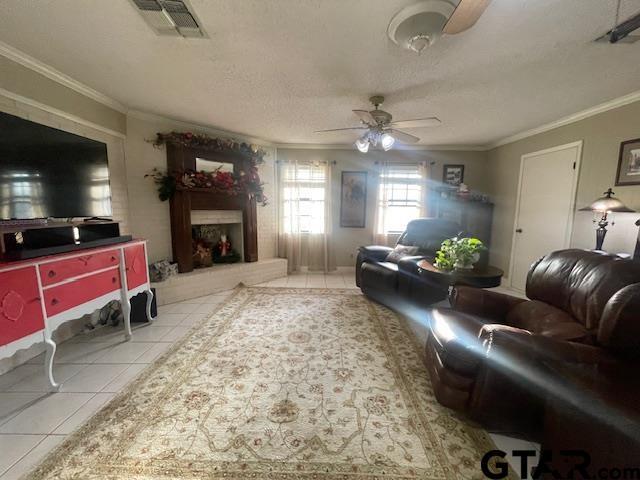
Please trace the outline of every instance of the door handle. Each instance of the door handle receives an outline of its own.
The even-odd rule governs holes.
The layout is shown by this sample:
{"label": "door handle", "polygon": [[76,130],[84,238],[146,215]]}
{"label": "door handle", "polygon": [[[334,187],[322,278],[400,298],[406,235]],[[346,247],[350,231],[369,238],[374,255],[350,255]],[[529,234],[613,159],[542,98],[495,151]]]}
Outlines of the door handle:
{"label": "door handle", "polygon": [[514,231],[517,233],[523,233],[523,230],[520,228],[518,228]]}

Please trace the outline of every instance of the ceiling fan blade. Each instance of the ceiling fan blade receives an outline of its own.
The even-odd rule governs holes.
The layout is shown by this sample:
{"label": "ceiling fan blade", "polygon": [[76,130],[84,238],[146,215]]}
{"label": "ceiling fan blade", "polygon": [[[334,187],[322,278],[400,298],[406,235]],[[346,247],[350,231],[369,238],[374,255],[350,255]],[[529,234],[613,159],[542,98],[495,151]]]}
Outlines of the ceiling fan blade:
{"label": "ceiling fan blade", "polygon": [[363,126],[361,127],[355,127],[345,128],[331,129],[315,131],[314,133],[319,133],[332,132],[341,131],[360,130],[365,130],[369,128],[364,126]]}
{"label": "ceiling fan blade", "polygon": [[489,4],[491,0],[460,0],[460,2],[443,28],[443,33],[451,35],[460,33],[472,27],[477,21]]}
{"label": "ceiling fan blade", "polygon": [[417,143],[420,139],[417,137],[401,131],[395,129],[392,129],[388,130],[395,139],[400,141],[404,143]]}
{"label": "ceiling fan blade", "polygon": [[417,128],[432,127],[440,125],[442,122],[436,117],[428,117],[428,118],[399,121],[390,122],[390,126],[404,129],[409,128]]}
{"label": "ceiling fan blade", "polygon": [[363,122],[369,125],[376,125],[377,122],[375,120],[369,111],[363,110],[353,110],[354,114]]}

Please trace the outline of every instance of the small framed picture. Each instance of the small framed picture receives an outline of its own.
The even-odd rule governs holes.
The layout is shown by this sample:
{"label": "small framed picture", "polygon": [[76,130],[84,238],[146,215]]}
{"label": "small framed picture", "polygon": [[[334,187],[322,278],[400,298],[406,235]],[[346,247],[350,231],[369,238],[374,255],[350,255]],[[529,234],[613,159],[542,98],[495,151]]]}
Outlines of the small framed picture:
{"label": "small framed picture", "polygon": [[629,140],[621,143],[619,152],[619,156],[615,186],[636,185],[640,185],[640,138],[632,140]]}
{"label": "small framed picture", "polygon": [[445,164],[443,167],[443,183],[453,186],[459,186],[464,180],[464,165]]}
{"label": "small framed picture", "polygon": [[342,171],[341,192],[340,219],[340,226],[349,228],[364,228],[366,219],[367,176],[367,172]]}

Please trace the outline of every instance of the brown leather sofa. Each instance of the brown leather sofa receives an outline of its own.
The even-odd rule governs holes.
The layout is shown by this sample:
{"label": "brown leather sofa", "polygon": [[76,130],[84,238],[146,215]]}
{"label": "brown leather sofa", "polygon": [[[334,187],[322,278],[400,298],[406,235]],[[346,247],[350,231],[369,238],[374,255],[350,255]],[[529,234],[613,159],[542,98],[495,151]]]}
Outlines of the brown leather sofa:
{"label": "brown leather sofa", "polygon": [[435,218],[422,218],[410,221],[405,231],[398,239],[397,245],[412,246],[418,247],[418,252],[414,255],[405,257],[396,263],[388,261],[387,257],[394,249],[384,246],[364,246],[359,248],[356,265],[356,283],[364,294],[398,310],[398,304],[407,301],[425,306],[446,299],[448,294],[448,285],[419,275],[417,263],[423,259],[433,260],[443,241],[460,234],[460,226],[454,222]]}
{"label": "brown leather sofa", "polygon": [[[584,478],[640,478],[640,379],[637,363],[629,362],[625,365],[614,362],[600,362],[597,366],[588,363],[549,365],[554,380],[554,395],[548,395],[545,404],[541,449],[546,452],[548,467],[543,478],[551,478],[550,470],[558,472],[561,478],[581,478],[576,475],[571,476],[570,471],[575,465],[576,459],[567,458],[567,450],[582,450],[589,458],[589,463],[585,468]],[[636,476],[622,476],[619,472],[630,472],[635,468]],[[606,469],[606,476],[601,473],[602,469]]]}
{"label": "brown leather sofa", "polygon": [[548,405],[571,401],[566,385],[570,378],[569,372],[594,371],[603,378],[608,376],[602,372],[640,367],[640,262],[611,255],[582,250],[571,249],[551,253],[532,265],[527,280],[526,293],[529,300],[494,292],[464,287],[455,288],[451,296],[452,309],[433,309],[431,316],[430,333],[426,347],[427,364],[435,395],[441,404],[465,413],[490,430],[513,434],[539,441],[543,435],[543,419]]}

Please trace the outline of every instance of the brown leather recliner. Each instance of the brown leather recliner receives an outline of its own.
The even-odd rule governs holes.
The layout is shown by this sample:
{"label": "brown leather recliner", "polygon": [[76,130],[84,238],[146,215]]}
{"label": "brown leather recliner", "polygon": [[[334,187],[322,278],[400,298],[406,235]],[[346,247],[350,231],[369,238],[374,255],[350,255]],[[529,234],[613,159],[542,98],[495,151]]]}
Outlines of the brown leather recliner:
{"label": "brown leather recliner", "polygon": [[553,252],[533,264],[528,275],[526,293],[529,300],[489,291],[463,287],[455,288],[451,296],[452,309],[436,309],[432,311],[429,337],[426,350],[428,367],[435,395],[441,404],[466,413],[489,429],[518,435],[536,440],[540,438],[545,403],[552,392],[562,390],[562,375],[554,373],[559,365],[595,370],[617,366],[640,365],[635,358],[640,354],[640,262],[602,253],[572,249]]}

